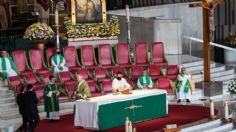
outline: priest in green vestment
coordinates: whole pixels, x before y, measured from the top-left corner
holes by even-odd
[[[91,97],[91,94],[90,89],[87,83],[83,78],[82,75],[78,74],[77,75],[77,80],[78,80],[77,84],[76,84],[74,89],[75,93],[77,99],[86,99]]]
[[[68,71],[68,67],[65,66],[65,60],[63,56],[61,54],[60,49],[57,49],[57,53],[52,56],[51,60],[52,68],[54,75],[55,75],[59,72]]]
[[[186,68],[182,67],[181,69],[181,73],[179,74],[178,75],[178,79],[176,91],[177,98],[178,99],[177,102],[178,103],[182,102],[180,101],[184,99],[186,100],[186,102],[190,103],[191,91],[191,82],[190,84],[191,75],[186,72]]]
[[[2,73],[2,77],[3,79],[7,79],[9,77],[13,76],[17,76],[17,72],[18,73],[16,69],[15,65],[12,59],[8,54],[6,51],[2,51],[2,57],[0,59],[0,72]]]
[[[152,88],[153,86],[152,79],[151,78],[147,73],[147,69],[144,68],[142,71],[142,75],[138,77],[138,81],[137,82],[138,88],[142,89],[145,88]]]
[[[46,115],[47,118],[51,120],[58,120],[60,119],[59,112],[59,104],[58,97],[60,93],[60,91],[56,84],[55,83],[55,78],[54,76],[50,76],[49,78],[50,80],[49,84],[46,85],[44,89],[44,103]]]

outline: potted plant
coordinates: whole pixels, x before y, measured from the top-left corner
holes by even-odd
[[[236,95],[236,78],[235,78],[229,83],[228,88],[229,91],[233,98],[234,97],[235,99]]]
[[[26,30],[24,35],[24,39],[28,39],[33,41],[36,44],[37,48],[42,49],[44,49],[44,46],[46,42],[54,36],[54,32],[51,27],[46,24],[47,23],[42,22],[39,22],[35,23],[29,26]]]

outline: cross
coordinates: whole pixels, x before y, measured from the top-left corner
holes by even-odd
[[[210,78],[210,44],[211,38],[214,31],[214,23],[213,19],[214,13],[214,8],[218,5],[222,3],[222,0],[202,0],[202,3],[198,3],[190,4],[189,7],[202,7],[203,9],[203,41],[204,59],[204,80],[205,82],[209,82],[211,81]]]
[[[133,117],[135,115],[134,110],[138,108],[141,108],[143,106],[141,105],[137,106],[139,105],[134,105],[133,99],[132,102],[131,106],[123,108],[125,109],[129,109],[132,110],[133,114]]]

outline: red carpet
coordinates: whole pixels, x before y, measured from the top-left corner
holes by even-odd
[[[139,132],[150,132],[164,128],[166,124],[176,124],[181,125],[186,124],[200,120],[208,117],[209,115],[210,110],[208,107],[194,106],[174,105],[169,105],[169,115],[166,117],[156,119],[138,123],[134,124],[134,126],[137,130]],[[89,130],[85,130],[81,128],[75,128],[73,124],[74,118],[72,114],[68,115],[62,116],[60,121],[56,122],[50,122],[47,120],[41,120],[38,126],[37,127],[36,132],[97,132],[95,131]],[[123,126],[115,128],[104,131],[105,132],[124,132],[124,126]]]

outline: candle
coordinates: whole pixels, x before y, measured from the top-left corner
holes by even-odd
[[[132,132],[132,123],[133,122],[129,121],[129,127],[128,132]]]
[[[129,23],[130,20],[129,7],[129,5],[126,5],[126,18]]]
[[[76,23],[75,9],[76,4],[75,6],[75,0],[71,0],[71,16],[72,24],[75,25]]]
[[[213,118],[214,116],[214,104],[213,100],[210,100],[210,114]]]
[[[58,9],[56,9],[55,12],[55,25],[58,26],[59,22],[59,21],[58,18],[59,20],[58,15]]]
[[[137,132],[135,127],[134,129],[133,127],[133,132]]]
[[[224,105],[225,111],[225,119],[228,120],[229,118],[228,109],[228,105],[227,100]]]
[[[125,132],[129,132],[129,119],[130,118],[126,117],[125,124]]]

